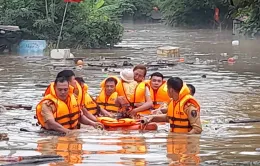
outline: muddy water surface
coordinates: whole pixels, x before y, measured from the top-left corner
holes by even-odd
[[[187,82],[195,85],[196,91],[195,95],[200,102],[202,107],[203,132],[200,136],[168,134],[165,130],[169,126],[161,126],[157,132],[124,132],[120,131],[112,132],[100,131],[87,127],[70,137],[62,137],[44,133],[35,133],[39,129],[35,126],[34,109],[45,89],[34,85],[43,84],[52,81],[60,70],[74,67],[74,61],[57,61],[51,60],[47,57],[23,57],[15,55],[1,56],[0,67],[0,104],[15,103],[33,105],[33,111],[18,109],[1,112],[0,124],[2,133],[8,133],[9,141],[0,141],[0,155],[27,156],[44,154],[49,155],[64,155],[65,161],[56,161],[32,165],[120,165],[231,165],[260,165],[260,152],[255,148],[260,148],[260,123],[228,124],[229,120],[238,119],[257,119],[259,115],[260,102],[259,69],[260,41],[233,37],[231,31],[201,30],[186,30],[174,29],[158,24],[125,24],[124,41],[118,45],[123,49],[78,51],[74,52],[75,56],[87,57],[106,56],[127,56],[132,58],[130,62],[135,64],[154,61],[158,59],[168,59],[156,56],[156,50],[158,46],[170,45],[180,47],[181,55],[187,62],[196,62],[192,64],[179,63],[175,67],[161,68],[157,70],[168,76],[179,76]],[[94,95],[98,94],[100,81],[110,74],[99,69],[84,66],[84,69],[74,69],[76,74],[84,77],[90,88],[90,93]],[[240,46],[233,47],[230,41],[240,39]],[[225,60],[231,57],[235,57],[235,63],[229,65]],[[22,132],[19,128],[26,128],[32,132]],[[225,52],[227,56],[220,55]],[[123,61],[115,61],[119,64]],[[149,71],[149,75],[155,71]],[[207,78],[202,78],[203,74]]]

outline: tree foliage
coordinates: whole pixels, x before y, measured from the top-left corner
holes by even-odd
[[[253,36],[257,34],[259,35],[260,33],[260,0],[233,0],[232,3],[233,1],[230,12],[233,18],[239,18],[243,20],[241,31],[246,34],[251,35]]]
[[[163,0],[161,3],[160,7],[163,14],[164,19],[165,19],[167,24],[174,26],[190,26],[203,27],[211,25],[214,23],[214,12],[215,8],[219,8],[220,10],[220,21],[224,21],[226,17],[225,17],[228,12],[228,3],[221,0]]]
[[[123,30],[123,28],[115,18],[113,12],[116,7],[112,5],[108,6],[104,6],[104,0],[86,1],[79,3],[69,3],[62,35],[61,47],[80,48],[97,48],[111,46],[121,41]],[[0,16],[0,24],[9,25],[16,25],[20,27],[23,32],[23,39],[37,39],[46,40],[53,45],[57,42],[64,11],[66,3],[61,0],[47,0],[48,4],[46,10],[45,1],[31,0],[0,0],[2,2],[0,8],[1,15]]]

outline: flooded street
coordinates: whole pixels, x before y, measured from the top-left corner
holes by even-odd
[[[48,57],[25,57],[13,55],[4,55],[0,57],[0,104],[17,104],[34,105],[32,110],[15,109],[1,112],[0,124],[2,133],[8,133],[9,141],[0,141],[0,155],[26,156],[39,155],[63,155],[65,160],[32,165],[107,165],[115,166],[128,165],[142,166],[147,165],[178,165],[182,166],[193,165],[260,165],[260,146],[260,123],[251,123],[229,124],[229,120],[254,119],[260,119],[260,49],[259,40],[244,39],[232,36],[232,31],[202,30],[183,30],[175,29],[159,24],[125,24],[124,40],[118,46],[123,48],[110,50],[87,50],[72,52],[76,57],[123,56],[131,57],[131,63],[135,64],[154,61],[161,58],[166,59],[166,57],[160,57],[156,55],[157,47],[168,45],[180,47],[180,55],[188,62],[196,62],[193,64],[179,63],[175,66],[166,68],[158,68],[165,76],[178,76],[188,83],[192,83],[196,88],[196,97],[201,104],[201,118],[203,122],[203,132],[200,136],[170,134],[164,130],[169,126],[161,126],[157,132],[149,132],[101,131],[85,127],[72,137],[61,137],[43,133],[37,133],[39,127],[35,126],[36,121],[34,117],[36,104],[40,101],[45,88],[36,86],[36,84],[46,84],[53,81],[59,71],[65,68],[75,68],[74,61],[58,61],[52,60]],[[82,70],[78,69],[74,70],[77,76],[83,76],[89,86],[89,93],[95,96],[99,91],[99,83],[110,73],[85,66]],[[240,40],[240,46],[232,46],[232,40]],[[230,64],[225,60],[234,56],[235,63]],[[28,128],[29,132],[20,131],[20,128]],[[154,72],[149,70],[148,75]]]

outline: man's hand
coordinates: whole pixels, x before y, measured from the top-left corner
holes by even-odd
[[[106,110],[102,108],[101,107],[101,112],[102,116],[109,117],[113,117],[111,113],[110,113]]]
[[[138,111],[135,110],[137,109],[132,109],[127,112],[131,117],[135,117],[137,115]]]
[[[160,107],[159,109],[152,110],[151,113],[155,115],[162,114],[163,114],[161,111]]]
[[[109,117],[113,117],[111,113],[107,112],[104,114],[104,116]]]
[[[94,122],[90,125],[92,126],[96,129],[101,128],[99,129],[104,129],[104,125],[102,123],[98,122]]]

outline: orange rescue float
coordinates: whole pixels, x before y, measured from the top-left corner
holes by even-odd
[[[108,117],[97,117],[98,121],[104,125],[106,130],[110,131],[123,130],[157,130],[158,127],[156,123],[150,123],[146,125],[143,125],[137,121],[138,120],[128,118],[116,119]]]

